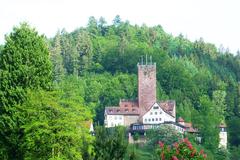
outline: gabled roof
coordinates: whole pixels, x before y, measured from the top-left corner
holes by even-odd
[[[173,100],[167,100],[165,101],[161,101],[157,102],[160,107],[167,113],[172,116],[175,117],[174,113],[175,107],[175,101]]]

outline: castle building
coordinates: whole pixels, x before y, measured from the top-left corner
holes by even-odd
[[[157,101],[156,94],[156,63],[147,63],[145,64],[142,63],[137,65],[138,69],[138,98],[135,100],[129,100],[121,99],[119,102],[119,106],[113,106],[105,108],[105,127],[112,127],[120,125],[129,127],[133,124],[159,124],[167,122],[176,122],[176,106],[175,101],[171,100],[163,101]]]
[[[184,121],[181,117],[176,121],[176,104],[174,100],[158,101],[156,95],[156,63],[148,63],[146,59],[146,64],[142,63],[137,65],[138,69],[138,97],[134,100],[120,99],[118,106],[113,106],[105,107],[105,111],[104,114],[105,118],[104,123],[107,128],[121,125],[129,128],[130,135],[135,132],[139,132],[144,134],[146,130],[156,128],[162,125],[169,125],[176,129],[178,132],[183,133],[195,134],[198,135],[198,130],[192,126],[192,123],[188,123]],[[227,137],[226,126],[221,124],[219,127],[220,129],[219,137],[220,139],[219,147],[227,148]],[[197,137],[198,141],[201,142],[201,137]]]

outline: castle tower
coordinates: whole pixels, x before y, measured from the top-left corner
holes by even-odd
[[[145,65],[143,62],[143,58],[141,63],[138,63],[138,103],[140,108],[144,108],[145,111],[153,105],[156,101],[156,63],[152,63],[151,60],[151,56],[150,58],[150,62],[147,61],[147,55],[146,57],[146,61]]]

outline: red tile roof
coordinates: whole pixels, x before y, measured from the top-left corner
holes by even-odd
[[[139,108],[135,107],[106,107],[105,109],[105,113],[109,115],[139,115]]]
[[[173,100],[168,100],[166,101],[162,101],[158,102],[158,105],[167,113],[174,117],[175,117],[174,108],[175,110],[175,101]]]
[[[137,100],[129,100],[121,99],[119,103],[119,108],[118,106],[106,107],[105,109],[105,113],[109,115],[139,115],[143,116],[149,110],[145,110],[145,108],[139,108]],[[158,102],[158,104],[163,110],[165,112],[174,117],[175,117],[174,113],[175,101],[171,100],[167,100],[169,101],[162,101]],[[149,106],[149,108],[150,110],[152,106]]]

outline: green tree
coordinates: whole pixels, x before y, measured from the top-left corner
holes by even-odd
[[[94,35],[97,35],[98,33],[98,26],[97,21],[95,17],[91,16],[92,17],[89,17],[87,28],[87,29],[89,32],[90,33]]]
[[[59,31],[58,30],[57,34],[54,39],[53,43],[53,47],[51,49],[51,61],[53,65],[53,80],[58,82],[63,78],[64,74],[63,59],[61,53],[62,53],[61,48],[61,36]]]
[[[220,117],[216,111],[215,112],[215,107],[214,103],[210,100],[208,96],[202,96],[200,99],[200,110],[199,112],[195,112],[192,117],[193,123],[199,130],[200,134],[202,137],[202,142],[205,147],[214,153],[218,147],[219,141],[219,129],[218,127],[221,121]]]
[[[24,123],[21,127],[23,130],[23,140],[20,146],[24,153],[23,157],[26,159],[81,159],[83,155],[82,154],[82,148],[86,145],[85,141],[90,142],[91,138],[89,132],[89,127],[87,123],[90,119],[91,114],[85,107],[78,103],[71,97],[67,98],[62,98],[63,93],[56,91],[51,92],[39,91],[35,92],[31,91],[28,91],[28,100],[17,108],[22,111],[19,112],[24,119]]]
[[[92,64],[92,55],[93,57],[92,50],[92,44],[91,39],[88,32],[84,31],[80,31],[77,38],[77,42],[76,46],[78,54],[79,54],[78,59],[79,66],[78,69],[78,74],[81,75],[82,75],[84,71],[88,70],[91,66]]]
[[[222,121],[225,121],[226,104],[225,101],[226,93],[225,91],[217,90],[218,91],[214,91],[213,94],[213,102],[215,105],[215,110],[220,117]]]
[[[26,89],[40,89],[38,88],[46,89],[50,89],[51,85],[51,69],[52,67],[49,58],[49,51],[47,46],[45,37],[38,35],[38,32],[27,24],[23,23],[18,27],[14,27],[12,32],[6,38],[6,42],[0,56],[0,122],[1,120],[0,129],[0,135],[1,139],[0,148],[1,152],[0,153],[4,153],[4,155],[0,155],[8,159],[22,159],[23,154],[20,148],[21,140],[23,132],[20,126],[22,122],[21,117],[17,116],[19,115],[18,111],[15,106],[20,104],[26,100]]]
[[[166,125],[161,125],[160,127],[152,130],[147,131],[146,136],[147,134],[147,139],[149,144],[147,145],[154,147],[161,141],[162,142],[168,145],[173,144],[171,143],[177,142],[181,139],[183,138],[181,134],[174,128],[172,126]]]
[[[96,138],[94,143],[95,159],[98,160],[105,160],[109,159],[116,160],[122,160],[124,156],[127,151],[127,147],[128,145],[126,136],[126,132],[125,128],[121,127],[109,128],[108,129],[104,127],[98,126],[96,128],[95,138]]]
[[[122,22],[120,16],[121,15],[116,15],[114,19],[113,18],[113,23],[116,27],[120,25]]]

